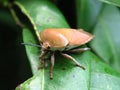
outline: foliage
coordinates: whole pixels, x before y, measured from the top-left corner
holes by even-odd
[[[62,4],[61,1],[62,2],[66,2],[67,1],[60,0],[61,2],[60,2],[56,0],[27,0],[29,1],[21,0],[16,0],[12,2],[8,2],[7,0],[2,0],[1,4],[9,9],[15,21],[21,28],[23,42],[28,43],[40,44],[39,43],[39,32],[47,28],[70,28],[70,26],[76,28],[82,28],[87,31],[94,34],[95,38],[88,45],[91,49],[91,51],[87,51],[83,53],[79,53],[71,54],[76,60],[86,67],[86,71],[74,66],[72,62],[69,61],[61,56],[57,54],[56,55],[56,59],[55,66],[53,74],[53,80],[49,80],[49,69],[50,65],[48,60],[48,65],[46,68],[42,69],[38,69],[40,66],[39,58],[40,52],[40,48],[36,47],[29,46],[25,46],[27,57],[30,64],[31,69],[33,76],[19,85],[16,89],[17,90],[89,90],[119,90],[120,86],[120,55],[119,57],[120,51],[120,45],[119,47],[120,41],[119,37],[120,29],[119,31],[120,25],[120,11],[118,6],[120,6],[120,1],[118,0],[78,0],[72,1],[70,2],[74,2],[74,7],[68,7],[71,11],[69,12],[72,16],[72,9],[73,10],[75,15],[74,15],[76,19],[75,24],[76,22],[76,26],[74,26],[68,22],[66,21],[69,20],[73,21],[74,17],[68,18],[64,11],[67,12],[67,11],[64,6],[63,13],[61,8]],[[17,28],[17,27],[13,25],[15,24],[12,19],[11,21],[10,19],[11,23],[7,21],[10,17],[3,19],[4,14],[5,13],[1,12],[0,17],[1,23],[5,23],[15,29]],[[28,72],[27,70],[26,73]]]

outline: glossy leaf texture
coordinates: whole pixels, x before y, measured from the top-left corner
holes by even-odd
[[[18,5],[24,14],[27,15],[27,16],[32,24],[34,28],[36,31],[38,37],[39,37],[38,33],[42,30],[46,28],[59,28],[64,26],[64,27],[68,28],[69,26],[65,20],[64,16],[63,16],[57,8],[48,1],[46,0],[42,0],[38,1],[38,0],[35,1],[29,0],[29,2],[25,2],[24,0],[19,0],[14,3],[17,5]],[[30,5],[32,6],[29,6]]]
[[[120,0],[98,0],[112,5],[119,6],[120,8]]]
[[[100,59],[94,55],[92,53],[91,57],[92,55],[92,59],[95,59],[91,61],[91,81],[90,79],[91,83],[90,86],[90,90],[119,90],[120,86],[119,87],[120,81],[120,74],[116,72],[113,68],[109,68],[111,67],[106,64],[100,61],[102,60]]]
[[[86,30],[86,31],[90,31],[93,26],[96,22],[102,7],[102,3],[100,1],[94,0],[75,0],[76,4],[76,12],[77,24],[77,28],[82,28]]]
[[[114,6],[106,5],[105,5],[97,23],[94,30],[94,33],[96,37],[92,42],[91,45],[93,49],[96,53],[98,55],[107,63],[108,63],[115,68],[120,72],[120,45],[119,47],[120,43],[120,39],[119,37],[120,29],[119,31],[120,25],[120,13],[118,8]]]
[[[45,70],[41,70],[37,73],[31,78],[16,88],[16,90],[51,90],[75,90],[110,90],[108,89],[115,90],[119,90],[120,86],[119,87],[120,81],[120,75],[115,71],[107,65],[101,62],[101,60],[95,56],[95,55],[90,52],[85,52],[87,53],[72,55],[72,56],[79,60],[80,60],[81,63],[84,62],[86,66],[86,71],[80,70],[81,69],[77,67],[75,68],[72,64],[74,63],[71,63],[63,58],[61,63],[61,56],[59,56],[55,59],[57,59],[54,70],[54,77],[52,81],[51,79],[50,81],[48,71],[49,73],[49,68],[45,68]],[[89,74],[89,78],[88,76]]]
[[[26,52],[28,56],[31,66],[32,70],[34,75],[30,79],[19,85],[16,89],[17,90],[91,90],[89,89],[96,90],[103,90],[112,89],[119,90],[120,86],[119,87],[120,81],[120,75],[115,71],[107,65],[101,62],[101,60],[89,51],[87,51],[83,53],[69,54],[72,56],[79,62],[84,66],[86,67],[86,70],[82,70],[81,68],[77,67],[74,66],[74,63],[62,57],[62,56],[58,54],[54,55],[56,56],[55,60],[55,65],[53,75],[53,80],[50,80],[49,75],[49,69],[50,67],[49,62],[48,60],[48,65],[46,68],[39,70],[36,69],[39,68],[39,59],[38,59],[40,52],[40,48],[33,47],[29,46],[26,46]],[[70,28],[66,21],[64,17],[58,9],[52,4],[49,1],[43,0],[36,1],[30,0],[27,2],[24,0],[18,0],[20,1],[16,1],[15,3],[29,19],[32,24],[34,28],[37,33],[46,28],[51,28],[49,27],[56,28],[61,28],[65,27]],[[36,39],[32,29],[24,28],[23,31],[23,36],[24,42],[33,43],[38,43]],[[106,81],[110,80],[109,81],[109,82]]]

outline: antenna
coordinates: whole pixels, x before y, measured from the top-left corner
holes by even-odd
[[[42,47],[40,45],[29,43],[21,43],[22,45],[26,45],[38,47]]]

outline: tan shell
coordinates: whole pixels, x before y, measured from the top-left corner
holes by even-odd
[[[69,47],[74,47],[79,46],[85,44],[91,40],[91,39],[95,36],[87,32],[82,30],[83,29],[75,30],[77,29],[62,28],[50,28],[45,30],[44,30],[40,32],[40,39],[43,44],[46,43],[48,44],[50,48],[58,50],[62,48],[65,48],[66,46]]]

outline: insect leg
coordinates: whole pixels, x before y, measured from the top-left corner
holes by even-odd
[[[40,59],[42,59],[45,55],[47,52],[46,50],[42,50],[40,55],[39,58]]]
[[[81,65],[80,64],[80,63],[76,61],[73,57],[67,54],[63,53],[61,53],[61,55],[69,59],[70,60],[72,60],[76,65],[84,70],[85,70],[85,67]]]
[[[50,79],[54,78],[53,77],[53,71],[55,60],[54,52],[51,56],[51,61],[50,74]]]
[[[87,48],[79,48],[66,51],[67,52],[71,52],[72,53],[77,52],[75,53],[83,52],[91,49],[89,48],[85,47]]]
[[[41,61],[41,66],[38,68],[40,69],[44,67],[45,66],[45,62],[44,57],[46,55],[47,51],[46,50],[42,50],[40,56],[39,57],[40,63]]]

